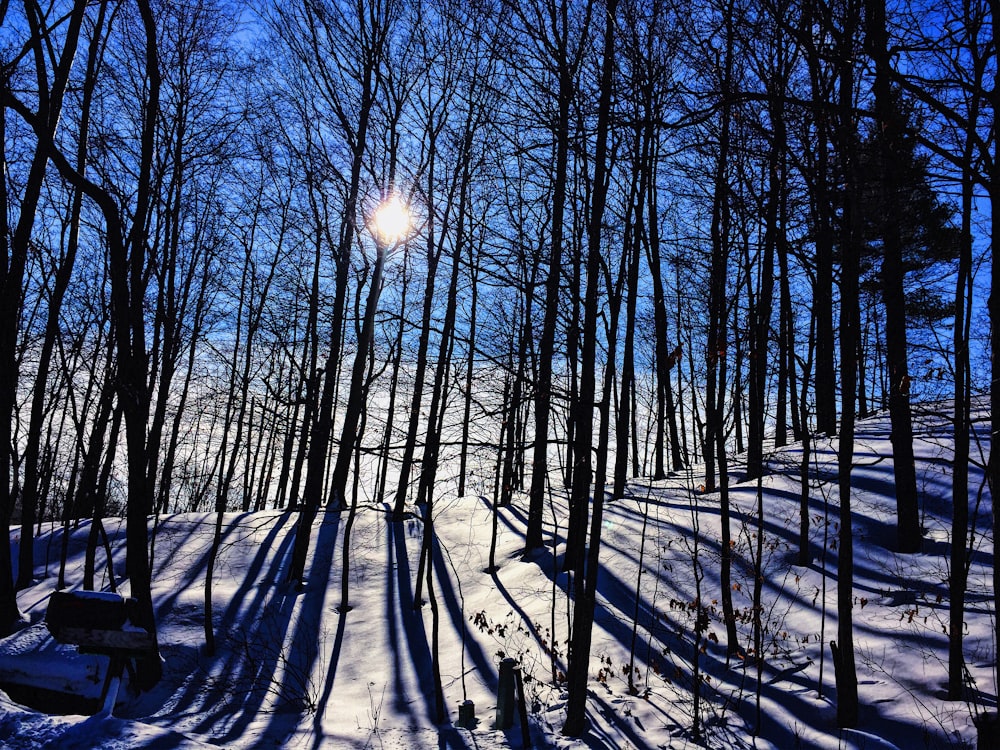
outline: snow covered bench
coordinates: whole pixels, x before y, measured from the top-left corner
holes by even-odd
[[[157,651],[155,638],[144,629],[131,624],[137,600],[108,592],[76,591],[57,591],[52,593],[45,615],[46,625],[53,638],[60,643],[77,646],[78,652],[105,655],[111,659],[102,691],[103,713],[110,715],[115,702],[123,671],[132,658]]]

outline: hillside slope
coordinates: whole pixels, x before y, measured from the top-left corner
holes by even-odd
[[[720,545],[718,495],[698,493],[699,469],[658,482],[633,481],[629,499],[607,505],[591,668],[591,733],[585,741],[562,738],[568,576],[560,572],[564,527],[547,527],[546,539],[558,539],[532,560],[522,560],[525,498],[497,513],[495,569],[489,567],[494,515],[486,497],[442,497],[434,508],[433,592],[425,579],[419,592],[425,606],[413,607],[423,522],[419,516],[393,525],[384,507],[360,508],[350,548],[350,611],[340,614],[344,517],[322,514],[314,528],[307,585],[299,592],[284,584],[296,516],[286,512],[226,515],[213,595],[218,651],[211,659],[203,653],[204,575],[215,517],[201,513],[160,518],[155,544],[154,591],[166,674],[154,691],[137,696],[123,688],[113,717],[49,716],[0,698],[0,743],[7,747],[106,747],[475,748],[520,747],[521,729],[494,730],[498,660],[509,655],[521,662],[534,747],[646,748],[695,746],[694,723],[708,748],[756,748],[974,747],[973,713],[996,708],[991,502],[981,469],[988,451],[988,414],[978,411],[969,496],[975,524],[965,645],[970,681],[969,702],[943,701],[946,677],[952,436],[946,408],[917,412],[918,477],[926,544],[919,555],[892,552],[894,506],[887,414],[859,423],[854,479],[855,620],[862,717],[858,733],[836,730],[834,683],[828,643],[835,635],[837,510],[835,443],[820,441],[810,463],[811,565],[797,567],[801,447],[771,452],[768,476],[759,484],[763,502],[762,669],[751,656],[758,483],[734,484],[734,585],[741,653],[727,664],[718,579]],[[0,643],[0,682],[28,682],[89,695],[99,694],[104,657],[82,657],[52,642],[41,621],[57,569],[62,530],[47,529],[37,541],[42,578],[19,598],[31,626]],[[80,582],[86,523],[72,532],[67,573],[72,587]],[[124,575],[124,523],[107,519],[119,583]],[[437,724],[432,661],[436,642],[447,723]],[[472,728],[456,727],[458,704],[471,699],[478,719]],[[546,520],[565,519],[564,498],[554,497]]]

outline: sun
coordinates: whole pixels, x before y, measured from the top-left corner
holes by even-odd
[[[394,244],[405,238],[411,227],[411,216],[408,208],[398,196],[394,194],[381,203],[374,212],[372,219],[373,229],[379,241],[386,245]]]

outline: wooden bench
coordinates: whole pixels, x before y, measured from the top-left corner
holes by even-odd
[[[80,653],[107,655],[110,661],[101,696],[102,714],[110,715],[114,707],[124,668],[131,667],[131,659],[157,654],[156,638],[144,629],[132,625],[137,604],[135,598],[127,598],[115,593],[76,590],[52,592],[45,618],[47,628],[55,640],[64,644],[77,646]]]

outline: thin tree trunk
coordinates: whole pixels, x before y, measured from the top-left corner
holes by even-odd
[[[39,495],[39,445],[42,423],[45,417],[46,386],[56,337],[59,332],[59,319],[63,300],[71,278],[78,249],[83,193],[75,188],[73,195],[66,252],[57,271],[49,304],[43,344],[38,359],[32,395],[29,425],[23,463],[24,478],[21,491],[22,519],[17,588],[21,589],[30,585],[34,568],[32,527]],[[91,102],[103,47],[102,33],[107,3],[102,1],[88,52],[87,67],[80,108],[79,137],[76,158],[76,169],[81,174],[85,174],[86,166]],[[79,35],[79,25],[71,24],[70,34]],[[70,42],[66,50],[72,54],[76,40]]]
[[[816,321],[815,316],[811,316],[807,359],[802,380],[802,391],[800,401],[801,417],[800,415],[802,448],[802,457],[800,465],[800,512],[798,564],[804,566],[811,563],[810,526],[810,453],[812,449],[812,435],[809,427],[807,395],[813,356]]]
[[[579,540],[571,552],[575,558],[571,566],[575,573],[575,601],[569,661],[567,715],[562,731],[566,736],[581,737],[587,730],[586,704],[591,642],[596,599],[604,499],[604,488],[599,479],[593,489],[593,503],[589,547],[586,543],[586,523],[591,487],[591,467],[594,399],[596,394],[596,345],[598,321],[601,254],[601,233],[609,182],[608,140],[610,127],[615,49],[615,19],[618,0],[608,0],[605,9],[604,43],[597,125],[592,202],[588,227],[587,278],[579,396],[574,403],[576,439],[572,512],[570,523],[578,525],[576,530],[569,530],[568,535]],[[605,428],[600,435],[598,453],[607,452],[608,436]]]
[[[358,340],[356,354],[352,370],[348,402],[344,415],[338,455],[332,478],[332,488],[327,505],[328,509],[339,510],[346,507],[346,485],[351,460],[353,456],[358,435],[358,423],[364,409],[364,383],[368,369],[368,354],[374,335],[375,316],[381,292],[386,253],[390,250],[379,239],[374,269],[367,298],[361,335]]]
[[[469,241],[471,274],[470,283],[471,289],[470,312],[467,346],[467,355],[465,379],[465,400],[463,417],[458,487],[459,496],[465,496],[468,470],[468,459],[475,367],[475,359],[477,324],[479,277],[479,267],[476,261],[477,253],[473,243]]]
[[[868,44],[876,67],[874,90],[881,175],[883,261],[880,273],[885,314],[885,336],[889,383],[889,404],[897,512],[898,550],[905,553],[919,552],[921,545],[921,537],[912,432],[907,355],[907,341],[901,234],[897,166],[901,132],[901,115],[893,104],[890,82],[891,66],[886,25],[886,0],[867,0],[866,7]]]
[[[712,247],[709,312],[710,317],[709,334],[707,345],[706,436],[703,448],[706,462],[705,486],[708,491],[715,489],[715,472],[718,468],[718,487],[720,494],[721,552],[720,586],[724,621],[727,633],[727,656],[738,651],[738,637],[732,598],[731,572],[732,568],[732,542],[728,468],[724,424],[727,360],[727,318],[726,289],[728,273],[729,229],[730,224],[728,170],[732,115],[728,97],[732,82],[734,23],[732,6],[725,9],[726,47],[722,87],[724,104],[721,114],[718,161],[716,167],[711,229]]]
[[[774,259],[779,230],[779,206],[783,189],[780,178],[780,163],[784,153],[784,123],[781,111],[782,103],[772,102],[770,116],[774,128],[768,162],[768,195],[765,211],[765,232],[763,240],[763,256],[759,275],[760,281],[756,302],[750,309],[749,396],[749,442],[747,456],[747,466],[748,478],[761,478],[764,472],[765,413],[767,408],[767,369],[769,364],[768,349],[773,303]]]
[[[461,257],[467,241],[466,228],[471,177],[471,150],[474,132],[471,113],[465,127],[460,172],[458,177],[460,181],[455,234],[445,313],[441,328],[441,334],[431,393],[431,402],[429,411],[426,442],[422,460],[423,469],[420,480],[419,497],[429,498],[432,493],[437,474],[441,436],[446,405],[446,396],[449,366],[454,345],[458,298],[458,285],[461,267]]]
[[[321,502],[325,481],[343,338],[343,329],[351,254],[356,232],[362,172],[367,145],[369,127],[377,86],[376,67],[380,64],[388,32],[388,20],[382,16],[384,8],[374,8],[359,22],[372,24],[364,29],[368,47],[362,51],[363,63],[360,85],[360,98],[355,131],[349,135],[352,143],[350,174],[336,259],[336,279],[332,309],[330,345],[324,373],[322,390],[316,420],[311,427],[307,459],[305,483],[299,517],[295,529],[295,539],[287,580],[300,588],[304,584],[305,567],[313,524]],[[312,50],[318,59],[324,51],[317,46]],[[317,20],[311,17],[310,21],[315,24]]]
[[[649,177],[645,168],[640,168],[639,174],[635,177],[635,196],[632,202],[634,215],[631,228],[632,242],[627,244],[623,254],[622,273],[628,274],[624,285],[627,290],[624,349],[621,369],[620,404],[616,427],[615,470],[614,475],[613,498],[619,499],[624,497],[627,483],[630,435],[634,433],[632,408],[635,383],[635,329],[637,305],[639,293],[639,272],[641,256],[642,228],[646,210],[645,198],[647,194],[645,182]],[[649,141],[637,132],[636,139],[637,162],[649,164]]]
[[[1000,367],[1000,336],[992,335],[991,340],[991,386],[990,390],[991,438],[990,456],[987,468],[987,477],[991,493],[994,497],[1000,484],[1000,457],[995,449],[996,436],[1000,434]],[[1000,246],[1000,158],[993,157],[989,177],[990,225],[991,245],[994,249]],[[992,331],[1000,331],[1000,263],[992,262],[990,292],[987,306]],[[1000,109],[1000,66],[994,70],[993,86],[988,99],[994,118]],[[993,581],[994,601],[1000,601],[1000,556],[993,554]],[[994,635],[995,653],[1000,653],[1000,618],[994,618]],[[1000,513],[993,512],[993,540],[1000,539]],[[989,6],[991,19],[1000,18],[1000,0],[990,0]],[[997,136],[994,132],[993,146],[995,152]]]
[[[47,35],[41,27],[44,12],[36,3],[26,4],[25,11],[32,38],[31,47],[39,84],[37,113],[31,113],[11,96],[6,76],[0,82],[3,86],[2,97],[8,105],[13,105],[34,129],[38,140],[19,205],[19,218],[12,234],[7,222],[11,204],[8,194],[6,155],[1,164],[0,177],[5,181],[2,189],[2,256],[0,260],[0,538],[0,634],[9,633],[21,616],[17,606],[10,551],[9,521],[15,500],[14,480],[16,439],[14,433],[15,402],[19,378],[17,351],[18,328],[24,296],[24,280],[31,234],[48,164],[52,156],[53,142],[86,9],[87,3],[77,0],[69,13],[62,50],[49,84],[48,51],[42,48]],[[36,496],[29,496],[21,512],[26,521],[22,529],[19,578],[30,577],[33,570],[33,546]],[[0,117],[0,133],[6,137],[6,111]]]
[[[414,371],[414,381],[409,413],[409,419],[394,504],[393,517],[395,521],[402,521],[405,510],[407,496],[409,492],[410,474],[416,453],[418,433],[421,420],[421,408],[424,392],[424,384],[428,365],[427,361],[434,303],[436,275],[441,253],[441,246],[436,235],[435,211],[431,210],[425,230],[427,239],[427,275],[423,301],[421,325]],[[429,141],[427,145],[427,177],[426,186],[428,203],[433,206],[436,188],[435,179],[437,160],[437,129],[429,122],[427,127]]]
[[[403,336],[406,325],[405,317],[401,314],[393,347],[392,372],[387,409],[387,415],[379,469],[377,473],[378,481],[378,489],[375,496],[376,502],[384,502],[395,428],[395,421],[396,403],[398,392],[403,350]],[[403,263],[403,280],[400,307],[405,312],[409,287],[408,256],[404,254]]]
[[[102,388],[88,446],[81,470],[76,498],[77,514],[83,512],[94,521],[99,521],[104,511],[105,499],[100,489],[100,477],[101,457],[109,424],[111,428],[110,438],[107,442],[109,455],[115,454],[122,416],[122,410],[114,405],[112,352],[109,351],[105,384]],[[94,522],[91,528],[85,555],[84,572],[84,589],[94,590],[94,583],[97,537],[97,526]],[[111,560],[108,564],[111,569]]]
[[[10,634],[21,617],[17,602],[17,590],[14,582],[10,538],[10,518],[14,502],[11,483],[12,477],[12,464],[13,428],[14,396],[17,384],[17,362],[15,354],[15,340],[11,339],[8,324],[0,321],[0,391],[0,636]],[[6,151],[5,147],[0,149],[0,259],[3,273],[2,280],[4,287],[8,284],[11,255],[9,217],[9,204]],[[6,107],[0,105],[0,143],[7,143]],[[8,88],[6,76],[0,71],[0,84],[5,95]],[[14,321],[8,317],[18,311],[7,309],[4,320]],[[10,294],[4,294],[8,302],[14,301]]]
[[[857,385],[859,330],[858,280],[859,276],[858,183],[853,99],[854,93],[854,45],[860,9],[857,0],[848,0],[843,21],[843,38],[839,61],[838,148],[844,169],[843,230],[841,244],[841,262],[840,345],[842,412],[838,451],[840,521],[837,562],[838,641],[832,646],[837,692],[837,725],[849,729],[857,725],[859,709],[853,633],[853,525],[851,496]]]
[[[811,211],[815,228],[815,259],[816,269],[813,293],[813,308],[816,319],[816,371],[814,382],[817,434],[834,435],[837,431],[835,354],[836,344],[833,320],[834,312],[833,287],[833,261],[834,247],[829,143],[832,137],[828,108],[833,96],[826,69],[826,54],[818,48],[814,25],[823,24],[824,6],[816,0],[811,0],[804,5],[800,37],[805,43],[814,109],[812,116],[814,133],[811,140],[815,145],[811,199]]]
[[[966,673],[963,648],[965,604],[968,576],[969,503],[968,494],[971,415],[970,410],[970,366],[969,339],[973,289],[971,280],[972,254],[971,222],[973,202],[972,140],[969,136],[966,151],[967,167],[962,175],[961,230],[955,298],[955,317],[953,335],[954,361],[954,450],[952,492],[953,515],[952,519],[949,591],[949,639],[948,700],[963,700],[965,696]]]
[[[538,374],[535,387],[534,436],[528,518],[524,554],[529,555],[543,544],[542,527],[548,468],[549,434],[551,415],[553,360],[555,352],[556,329],[560,300],[560,278],[561,274],[569,160],[570,124],[570,107],[574,90],[574,69],[569,57],[568,43],[569,29],[564,26],[557,42],[556,74],[558,83],[557,96],[557,117],[554,130],[555,151],[549,255],[545,291],[545,301],[538,355]],[[565,3],[569,0],[562,0],[561,16],[566,19]]]
[[[669,428],[669,440],[673,470],[681,465],[680,450],[677,439],[677,427],[670,382],[672,364],[677,360],[669,349],[666,299],[662,267],[656,180],[656,148],[650,154],[648,168],[650,172],[646,186],[648,194],[649,209],[647,213],[648,227],[647,263],[652,277],[653,287],[654,325],[655,338],[654,351],[656,367],[656,410],[657,414],[652,477],[657,480],[665,477],[664,452],[665,430]]]

